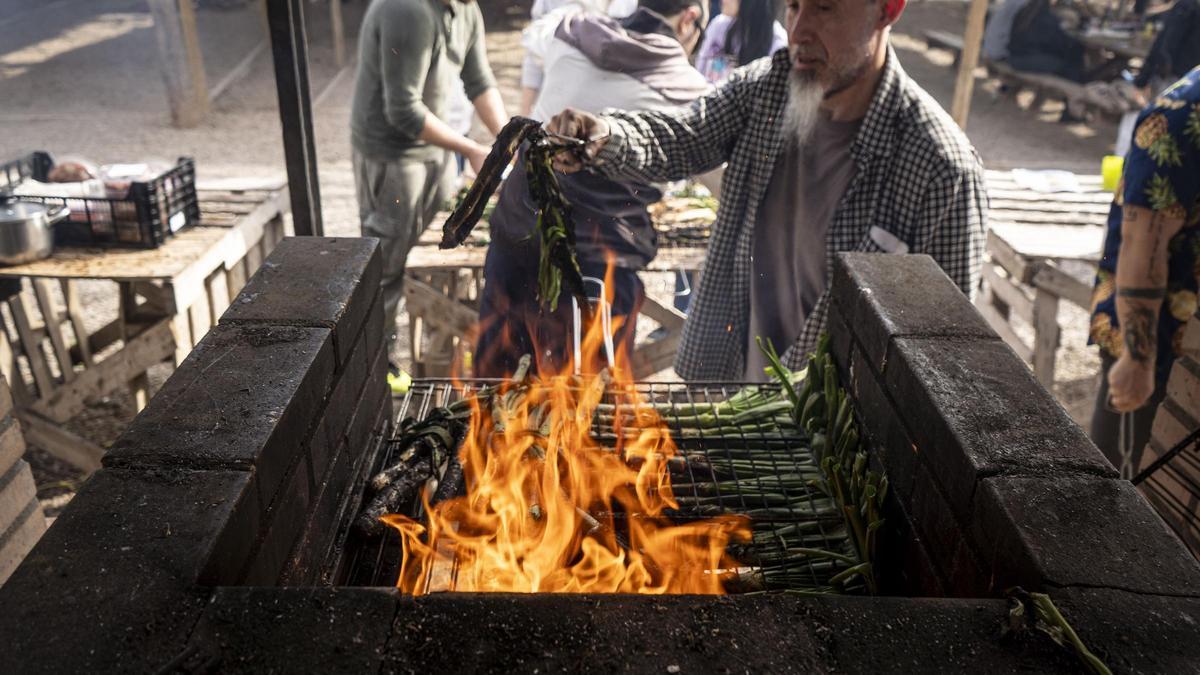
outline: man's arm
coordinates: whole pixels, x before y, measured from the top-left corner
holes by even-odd
[[[494,87],[486,90],[472,101],[474,108],[480,119],[493,135],[498,135],[500,130],[507,121],[507,117],[504,105],[498,90]]]
[[[487,58],[482,15],[476,3],[471,3],[466,11],[471,11],[474,18],[472,37],[464,58],[461,77],[467,97],[472,103],[482,122],[493,134],[497,134],[507,120],[502,100],[496,87],[496,82]]]
[[[598,172],[610,178],[651,183],[679,180],[714,169],[727,161],[738,138],[745,128],[752,109],[755,86],[763,73],[755,67],[752,71],[738,70],[718,89],[687,106],[670,110],[633,112],[609,111],[598,118],[587,113],[571,110],[556,115],[547,126],[550,131],[589,140],[589,164]],[[556,159],[556,168],[567,171],[578,170],[581,166],[564,152]]]
[[[1169,217],[1163,212],[1127,204],[1122,210],[1121,243],[1117,259],[1116,282],[1116,307],[1124,348],[1120,357],[1109,372],[1111,405],[1119,411],[1128,412],[1140,408],[1151,396],[1155,387],[1155,369],[1158,339],[1157,332],[1159,317],[1167,291],[1168,269],[1168,242],[1184,225],[1184,219]]]
[[[487,154],[487,149],[453,130],[428,109],[422,98],[433,49],[433,27],[424,13],[408,11],[402,6],[384,23],[381,33],[383,59],[381,65],[385,116],[390,124],[405,135],[466,156],[476,168]]]

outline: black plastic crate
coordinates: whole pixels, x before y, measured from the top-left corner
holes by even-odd
[[[48,196],[21,196],[22,200],[38,201],[52,206],[67,205],[72,215],[55,226],[55,244],[63,245],[140,248],[155,248],[180,229],[200,223],[200,213],[195,184],[195,166],[193,158],[178,159],[177,165],[152,180],[131,182],[126,198],[83,198]],[[54,163],[50,155],[44,152],[34,152],[27,156],[0,165],[0,193],[7,191],[28,178],[44,182]]]

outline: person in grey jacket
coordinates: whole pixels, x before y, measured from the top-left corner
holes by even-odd
[[[473,0],[374,0],[366,12],[360,32],[359,63],[351,115],[352,156],[362,235],[380,238],[383,261],[382,289],[385,306],[385,337],[395,340],[397,310],[403,295],[406,257],[449,193],[448,176],[451,153],[459,153],[478,171],[490,149],[451,129],[444,121],[451,88],[463,87],[480,119],[493,134],[497,133],[507,118],[486,55],[482,14]]]
[[[610,104],[641,110],[668,110],[690,103],[710,90],[709,84],[689,63],[688,54],[698,42],[706,21],[704,0],[640,0],[637,11],[620,21],[598,13],[568,12],[547,15],[526,29],[526,44],[545,68],[544,84],[532,113],[537,120],[568,105],[595,112]],[[536,209],[529,196],[524,161],[518,161],[502,189],[490,220],[492,240],[486,257],[480,315],[481,333],[474,352],[475,375],[482,377],[510,376],[524,354],[536,355],[533,372],[560,372],[565,365],[565,345],[571,344],[572,304],[565,298],[553,312],[539,306],[537,295],[539,241],[535,231]],[[581,273],[597,279],[609,279],[616,350],[632,351],[637,316],[645,295],[638,274],[657,254],[657,240],[647,208],[662,197],[660,187],[646,181],[617,181],[593,173],[560,177],[560,186],[570,205]],[[593,364],[580,364],[587,372]]]

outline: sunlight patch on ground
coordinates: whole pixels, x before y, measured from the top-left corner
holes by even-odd
[[[154,25],[152,17],[146,14],[122,13],[101,14],[87,23],[68,28],[58,35],[0,56],[0,79],[7,79],[23,75],[31,67],[75,50],[84,48],[125,35],[135,30],[149,28]]]
[[[952,53],[945,50],[928,48],[924,40],[904,33],[894,32],[890,36],[890,42],[895,49],[902,51],[909,51],[919,54],[931,63],[941,66],[951,66],[955,60]]]

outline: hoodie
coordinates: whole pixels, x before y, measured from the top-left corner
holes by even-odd
[[[669,27],[652,14],[641,10],[620,21],[604,16],[579,13],[549,14],[526,30],[526,46],[540,55],[545,65],[545,80],[533,117],[546,120],[567,106],[595,113],[610,107],[632,110],[661,110],[687,104],[709,91],[710,84],[694,69]],[[650,184],[616,181],[586,171],[559,177],[562,191],[571,204],[579,260],[603,263],[611,253],[620,267],[641,269],[657,254],[657,242],[647,207],[662,198],[661,190]],[[507,254],[536,256],[538,241],[533,234],[535,217],[522,160],[518,162],[501,189],[499,201],[490,222],[496,245],[507,249]]]

